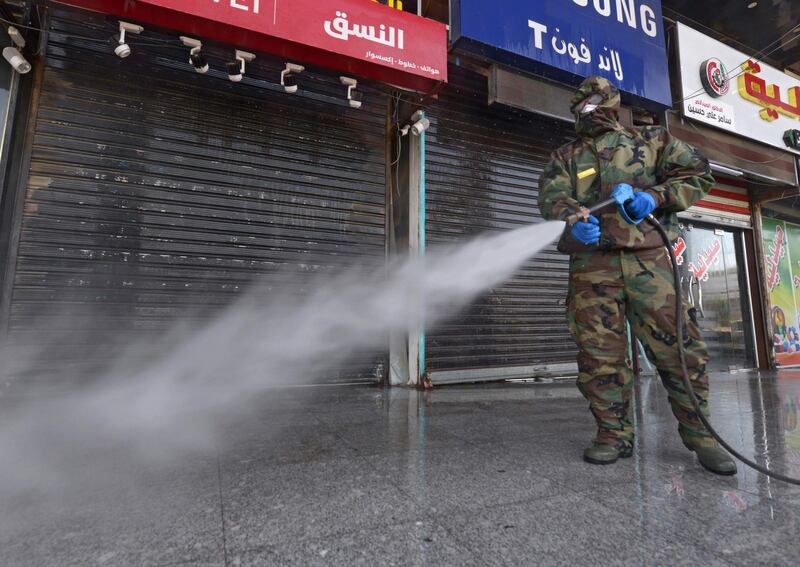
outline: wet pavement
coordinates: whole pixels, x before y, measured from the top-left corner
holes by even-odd
[[[604,468],[583,463],[579,457],[593,434],[593,419],[572,383],[481,385],[438,388],[428,392],[368,387],[331,387],[267,392],[242,416],[228,417],[213,450],[200,450],[172,465],[132,467],[123,459],[98,469],[87,461],[84,482],[47,498],[16,498],[4,507],[0,536],[0,565],[684,565],[797,565],[800,561],[800,490],[741,468],[738,477],[717,477],[703,470],[681,444],[664,390],[654,379],[642,379],[637,386],[635,457]],[[712,421],[734,445],[771,467],[800,477],[800,371],[776,373],[716,375],[712,376]]]

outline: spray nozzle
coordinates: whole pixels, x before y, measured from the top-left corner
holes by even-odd
[[[614,197],[600,202],[588,208],[582,206],[574,213],[565,219],[568,224],[572,224],[581,220],[585,222],[588,221],[589,215],[596,213],[607,207],[616,204]]]

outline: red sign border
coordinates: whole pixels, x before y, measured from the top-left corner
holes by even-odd
[[[431,20],[424,20],[428,23],[440,25],[445,56],[441,74],[439,79],[428,78],[377,63],[358,59],[322,49],[255,32],[183,12],[135,0],[58,0],[59,3],[91,10],[134,21],[173,30],[182,34],[223,43],[258,52],[265,52],[294,61],[316,65],[335,70],[344,74],[360,76],[423,93],[436,93],[447,81],[447,33],[445,25]],[[392,10],[376,3],[375,9]],[[405,14],[413,19],[419,16]]]

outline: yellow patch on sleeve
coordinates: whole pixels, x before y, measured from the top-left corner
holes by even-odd
[[[587,178],[596,174],[596,169],[594,167],[581,171],[577,173],[577,179],[580,180]]]

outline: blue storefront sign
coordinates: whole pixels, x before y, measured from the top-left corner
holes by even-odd
[[[455,47],[481,55],[502,63],[575,85],[585,76],[598,75],[608,78],[621,89],[627,102],[659,111],[671,106],[670,85],[660,0],[452,0],[452,37]]]

